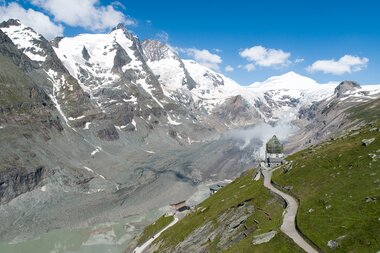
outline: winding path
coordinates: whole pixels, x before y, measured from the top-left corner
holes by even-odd
[[[296,200],[291,196],[279,190],[273,186],[271,181],[272,175],[272,170],[266,167],[262,167],[261,172],[264,178],[264,186],[273,192],[277,194],[283,198],[287,202],[287,206],[284,212],[283,218],[283,222],[281,226],[281,231],[285,233],[289,237],[298,245],[308,253],[318,253],[318,251],[313,248],[308,242],[306,242],[296,229],[295,220],[298,208],[298,204]]]
[[[179,218],[175,215],[174,214],[174,219],[169,225],[164,228],[143,244],[140,246],[135,248],[133,252],[134,253],[143,253],[146,248],[151,245],[154,240],[158,237],[166,230],[175,224],[179,221]]]

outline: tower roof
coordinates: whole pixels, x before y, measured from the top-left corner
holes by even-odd
[[[283,145],[279,140],[276,135],[272,135],[274,136],[268,141],[266,145],[266,149],[267,153],[283,153]]]

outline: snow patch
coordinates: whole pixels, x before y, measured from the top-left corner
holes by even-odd
[[[131,122],[135,129],[136,132],[137,130],[137,125],[134,119],[132,119],[132,122]]]
[[[67,118],[71,121],[78,120],[83,118],[86,116],[82,115],[80,116],[75,118],[71,117]]]
[[[67,125],[71,128],[72,127],[68,124],[68,120],[61,108],[61,107],[57,99],[57,96],[61,88],[65,83],[65,79],[63,75],[62,74],[61,78],[58,78],[58,73],[54,71],[51,69],[47,70],[49,71],[45,71],[48,76],[48,78],[51,82],[53,85],[53,90],[52,94],[48,94],[51,99],[55,105],[56,108],[61,115]]]
[[[93,156],[97,153],[103,150],[102,149],[102,148],[98,146],[97,146],[95,150],[91,152],[91,156]]]
[[[90,128],[88,127],[93,123],[90,122],[86,122],[84,128],[82,128],[86,130]]]
[[[168,113],[167,117],[169,124],[174,125],[181,125],[182,123],[181,122],[177,122],[177,121],[171,119],[170,115]]]
[[[137,104],[137,98],[135,96],[131,96],[131,98],[129,99],[123,99],[124,102],[132,102],[133,104]]]
[[[90,168],[85,166],[83,166],[85,170],[86,170],[98,176],[103,179],[104,179],[106,178],[102,175],[96,172]]]

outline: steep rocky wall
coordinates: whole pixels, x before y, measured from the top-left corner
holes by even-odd
[[[46,169],[43,167],[36,167],[38,168],[29,169],[21,168],[23,169],[13,168],[9,168],[0,172],[0,205],[8,202],[14,198],[26,192],[33,190],[46,176]]]

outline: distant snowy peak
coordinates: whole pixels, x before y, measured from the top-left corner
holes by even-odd
[[[146,40],[142,42],[143,53],[148,65],[157,77],[166,95],[171,97],[175,96],[174,92],[181,90],[181,89],[190,90],[194,88],[196,84],[192,78],[189,74],[184,64],[176,52],[169,46],[159,41],[155,40]]]
[[[43,47],[43,43],[47,41],[40,35],[31,28],[23,25],[19,20],[11,19],[0,24],[0,29],[8,36],[17,47],[19,49],[32,60],[38,62],[44,62],[46,59],[46,53]]]
[[[142,43],[143,50],[145,57],[146,55],[147,60],[155,61],[159,61],[163,59],[168,59],[181,60],[175,51],[167,45],[159,41],[155,40],[144,40]]]
[[[197,88],[202,89],[212,89],[219,88],[224,90],[229,91],[241,88],[241,86],[237,83],[231,79],[227,77],[222,74],[216,72],[207,67],[202,65],[194,60],[183,60],[186,67],[190,74],[197,84]]]
[[[127,30],[127,29],[124,24],[120,23],[118,25],[111,30],[110,34],[114,33],[114,32],[119,30],[120,31],[130,40],[132,41],[137,40],[138,40],[138,36],[133,34]]]
[[[264,89],[269,90],[289,89],[296,90],[304,90],[316,88],[320,85],[316,82],[316,81],[310,78],[303,76],[291,71],[285,74],[278,76],[273,76],[262,82],[256,82],[249,86],[251,87],[255,87]]]
[[[241,95],[242,87],[234,81],[229,78],[206,67],[193,60],[183,60],[186,69],[196,84],[195,88],[191,90],[191,93],[195,102],[202,108],[203,108],[210,114],[217,107],[224,103],[228,99],[234,96]]]

